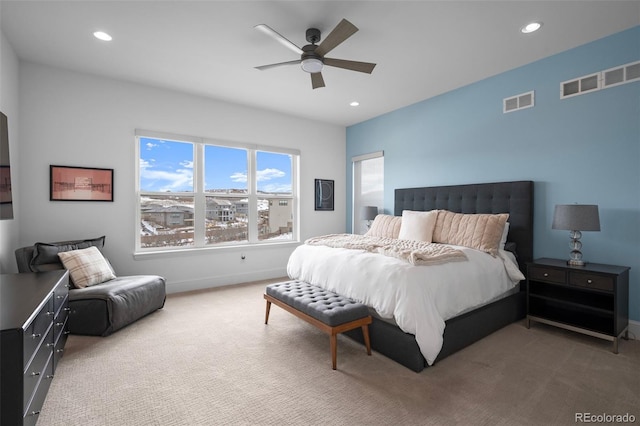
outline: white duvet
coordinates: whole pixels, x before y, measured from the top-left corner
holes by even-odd
[[[503,251],[496,257],[477,250],[458,246],[452,246],[464,252],[469,260],[436,265],[414,266],[399,259],[365,251],[303,244],[297,247],[289,258],[287,271],[290,278],[307,282],[351,298],[374,308],[382,318],[392,318],[403,331],[414,335],[422,354],[431,366],[442,348],[445,321],[463,312],[493,300],[514,287],[523,277],[516,265],[511,254]]]

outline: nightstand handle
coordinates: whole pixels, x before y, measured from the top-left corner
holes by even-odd
[[[543,275],[544,277],[548,277],[548,273],[544,273]]]
[[[587,284],[592,284],[592,280],[590,279],[588,279],[587,282]]]

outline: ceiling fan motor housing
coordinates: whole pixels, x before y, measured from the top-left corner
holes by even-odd
[[[321,31],[315,28],[310,28],[306,30],[306,39],[309,43],[316,44],[320,41],[321,37]]]

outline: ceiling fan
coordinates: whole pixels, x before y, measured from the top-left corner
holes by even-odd
[[[330,58],[324,56],[359,30],[347,19],[343,19],[328,35],[318,46],[321,38],[321,32],[315,28],[310,28],[306,30],[306,40],[310,43],[301,48],[290,41],[265,24],[256,25],[255,28],[270,36],[291,50],[301,55],[300,59],[296,60],[254,67],[259,70],[264,70],[280,66],[287,65],[300,64],[302,69],[311,75],[312,89],[326,87],[321,72],[324,66],[331,66],[370,74],[377,64]]]

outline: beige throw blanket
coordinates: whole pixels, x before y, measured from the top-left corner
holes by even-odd
[[[310,238],[304,242],[308,245],[322,245],[336,248],[355,249],[362,250],[374,253],[378,253],[403,260],[413,265],[425,265],[440,264],[448,262],[468,260],[466,255],[461,251],[442,244],[428,243],[417,241],[376,237],[353,234],[332,234]]]

